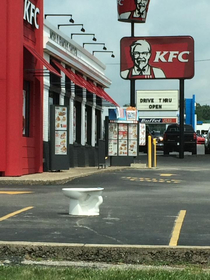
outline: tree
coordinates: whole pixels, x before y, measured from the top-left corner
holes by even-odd
[[[198,103],[196,103],[196,111],[197,119],[198,121],[202,121],[203,120],[202,115],[202,106]]]
[[[203,112],[202,116],[204,120],[210,120],[210,106],[209,105],[205,105],[201,107],[203,107],[202,114]]]
[[[196,108],[197,120],[200,121],[206,120],[210,120],[210,107],[209,105],[205,105],[201,106],[198,102],[196,105]]]

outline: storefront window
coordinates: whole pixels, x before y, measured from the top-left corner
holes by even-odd
[[[51,91],[49,93],[49,98],[51,99],[51,103],[50,101],[51,105],[59,105],[59,93]]]
[[[76,128],[76,135],[75,139],[76,138],[75,142],[78,144],[81,144],[81,103],[77,101],[75,101],[75,105],[74,103],[76,110],[75,114],[76,116],[76,124],[75,122]]]
[[[98,122],[97,117],[97,113],[95,116],[95,144],[97,144],[97,130],[98,132],[97,128],[97,124]]]
[[[30,129],[30,82],[28,81],[24,81],[23,98],[23,105],[22,122],[22,133],[24,137],[29,137]]]
[[[99,110],[96,110],[95,112],[96,128],[96,137],[95,142],[96,140],[96,145],[98,145],[98,142],[100,138],[101,124],[101,114]]]
[[[67,95],[70,96],[71,95],[71,91],[74,86],[71,82],[71,81],[66,75],[65,77],[65,87]]]
[[[51,71],[50,73],[50,86],[52,91],[59,93],[61,92],[61,78],[53,73]],[[51,61],[53,60],[50,60],[50,64],[55,68],[58,73],[60,73],[60,69]]]
[[[86,139],[86,144],[91,145],[91,141],[92,129],[92,107],[86,105],[86,110],[85,123]]]
[[[88,140],[87,133],[87,121],[88,123],[87,117],[88,119],[87,114],[87,109],[85,112],[85,142],[87,145],[87,138]]]
[[[64,104],[65,106],[69,106],[69,102],[70,98],[68,96],[64,96]]]
[[[76,142],[76,106],[74,106],[73,113],[73,142]]]

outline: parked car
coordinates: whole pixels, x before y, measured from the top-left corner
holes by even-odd
[[[197,135],[197,144],[205,144],[205,137],[202,136],[197,134],[196,137]]]
[[[180,148],[180,128],[179,124],[170,124],[164,134],[164,155],[169,154],[169,153],[174,151],[179,152]],[[190,125],[186,125],[185,123],[184,128],[184,151],[188,151],[193,153],[191,154],[197,154],[197,139],[196,134],[192,126]]]
[[[163,134],[159,131],[154,131],[154,129],[151,133],[151,134],[154,140],[155,138],[156,140],[156,149],[159,150],[163,150],[164,145],[163,140]]]
[[[210,154],[210,129],[209,129],[206,135],[205,142],[205,154]]]

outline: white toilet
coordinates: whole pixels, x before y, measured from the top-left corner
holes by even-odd
[[[102,192],[105,188],[63,188],[62,190],[65,196],[66,196],[70,199],[69,210],[69,214],[72,215],[83,215],[90,216],[99,215],[99,206],[102,204],[103,200],[102,196]]]

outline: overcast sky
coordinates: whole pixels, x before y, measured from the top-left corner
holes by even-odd
[[[196,101],[202,105],[206,104],[210,105],[210,37],[209,39],[210,18],[209,14],[210,8],[210,0],[151,0],[148,13],[146,24],[135,24],[135,36],[182,36],[189,35],[193,37],[195,41],[195,75],[193,79],[185,80],[185,98],[191,98],[195,93]],[[121,38],[131,36],[131,24],[117,21],[117,0],[44,0],[44,13],[68,13],[72,14],[76,24],[82,23],[87,33],[95,33],[98,42],[102,42],[106,44],[107,49],[114,52],[115,58],[111,58],[111,54],[107,53],[95,53],[95,56],[103,62],[106,66],[106,76],[112,81],[112,85],[106,91],[116,102],[122,106],[130,103],[130,80],[123,80],[120,76],[120,42]],[[147,80],[136,81],[136,90],[167,90],[179,89],[179,80]],[[76,26],[70,27],[59,27],[63,32],[70,36],[71,33],[80,33],[80,27]],[[48,20],[53,24],[68,23],[67,17],[49,17]],[[78,43],[82,45],[83,41],[92,43],[91,36],[74,36],[73,39]],[[86,45],[85,48],[91,52],[94,50],[102,50],[102,46]]]

